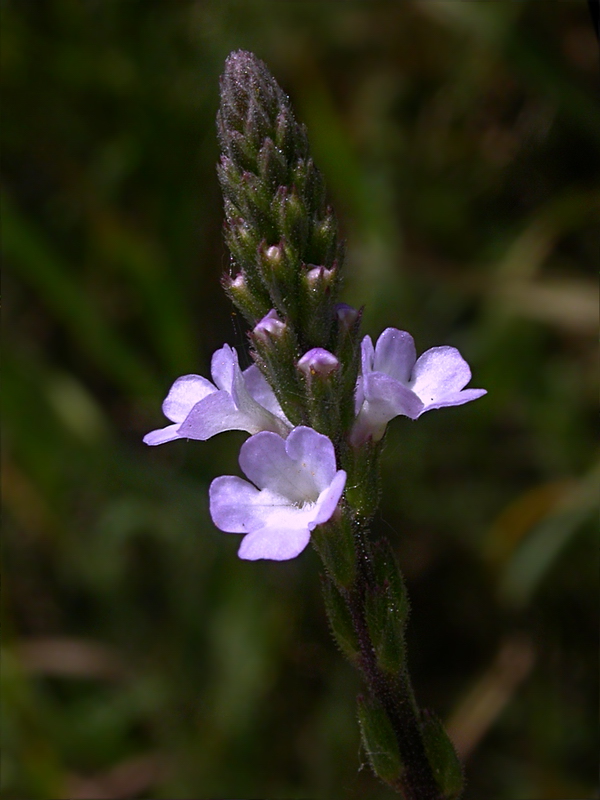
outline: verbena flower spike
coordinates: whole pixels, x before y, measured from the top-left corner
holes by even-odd
[[[177,379],[162,408],[173,424],[145,436],[147,444],[158,444],[178,438],[203,439],[234,428],[253,434],[241,447],[239,465],[249,481],[232,475],[217,477],[210,486],[210,511],[214,524],[224,532],[243,534],[238,556],[244,559],[284,561],[298,556],[310,541],[323,561],[323,593],[332,634],[341,651],[363,676],[367,692],[356,702],[362,741],[375,774],[408,800],[455,800],[462,792],[462,770],[451,743],[436,716],[418,707],[408,675],[404,634],[409,608],[403,581],[388,541],[371,539],[370,527],[379,499],[379,464],[387,425],[396,415],[417,419],[427,410],[470,402],[486,393],[480,389],[465,389],[472,373],[455,347],[434,347],[418,358],[410,334],[388,327],[374,346],[370,337],[360,335],[361,312],[338,301],[343,253],[332,208],[326,204],[324,182],[311,157],[305,128],[296,122],[290,102],[262,62],[249,52],[237,51],[228,57],[222,79],[218,129],[223,152],[218,170],[225,201],[225,237],[231,253],[230,272],[221,279],[226,293],[250,324],[250,352],[255,364],[241,372],[236,352],[226,345],[212,356],[212,382],[194,374]]]

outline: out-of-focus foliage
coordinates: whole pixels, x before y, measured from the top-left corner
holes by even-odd
[[[467,800],[596,797],[597,549],[595,541],[598,465],[595,425],[600,113],[597,101],[597,46],[584,2],[148,2],[9,0],[2,5],[4,313],[2,791],[5,798],[391,798],[363,766],[354,711],[358,680],[330,642],[319,592],[318,561],[311,551],[286,564],[239,562],[236,537],[216,532],[207,514],[207,485],[215,475],[234,473],[241,434],[225,434],[204,444],[177,442],[152,450],[141,445],[142,434],[161,424],[160,403],[175,376],[207,370],[211,352],[225,341],[245,348],[244,330],[220,291],[219,276],[229,263],[221,238],[222,210],[215,172],[218,77],[230,49],[248,48],[264,59],[290,96],[308,133],[348,238],[346,302],[365,306],[365,334],[393,326],[411,330],[421,350],[440,343],[458,345],[488,396],[469,406],[432,412],[416,423],[396,419],[388,436],[378,531],[391,536],[412,598],[408,656],[419,701],[444,717],[467,766]]]

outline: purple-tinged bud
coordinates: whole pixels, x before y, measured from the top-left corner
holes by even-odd
[[[305,353],[299,360],[296,366],[307,378],[317,375],[321,377],[327,377],[339,368],[339,362],[336,356],[323,348],[317,347]]]
[[[282,263],[283,259],[283,255],[282,248],[278,245],[270,245],[266,250],[264,254],[266,259],[272,267],[277,267]]]
[[[264,298],[264,291],[254,292],[250,278],[243,272],[239,272],[235,277],[225,274],[222,277],[222,284],[228,296],[251,324],[253,324],[265,314],[268,307],[268,297]]]
[[[306,280],[309,288],[314,290],[322,286],[330,287],[335,279],[335,269],[328,269],[322,266],[317,266],[308,270],[306,274]]]
[[[351,306],[345,303],[339,303],[335,305],[335,313],[339,322],[341,327],[347,330],[351,329],[359,318],[360,312]]]
[[[289,269],[284,248],[281,243],[268,246],[265,241],[260,245],[259,256],[259,268],[265,283],[271,290],[287,283]]]
[[[225,227],[225,239],[234,259],[234,263],[239,266],[252,271],[256,257],[259,241],[254,230],[239,216],[234,216],[229,219]]]
[[[265,343],[273,339],[279,339],[283,337],[287,330],[287,325],[280,320],[275,309],[271,309],[256,325],[252,332],[253,337]]]
[[[339,414],[339,402],[338,381],[340,373],[340,362],[335,355],[321,347],[316,347],[305,353],[296,363],[297,372],[302,373],[303,378],[302,382],[305,394],[310,423],[315,429],[330,437],[335,436],[340,429]]]

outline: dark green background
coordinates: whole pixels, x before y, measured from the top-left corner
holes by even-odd
[[[216,475],[236,473],[241,434],[226,433],[206,443],[178,442],[150,450],[140,442],[144,432],[164,424],[159,405],[175,377],[190,371],[207,375],[211,353],[225,341],[245,351],[245,328],[222,294],[218,280],[229,260],[220,236],[223,216],[215,172],[218,77],[230,49],[249,48],[267,62],[304,121],[348,242],[344,300],[365,307],[364,332],[376,336],[388,325],[411,331],[420,350],[444,343],[459,347],[488,396],[469,405],[393,422],[384,458],[382,507],[374,531],[391,537],[407,579],[413,607],[409,631],[409,659],[419,701],[442,715],[467,761],[467,800],[525,800],[596,797],[597,707],[597,356],[596,352],[600,121],[596,40],[584,2],[184,2],[13,0],[2,7],[4,327],[3,453],[4,457],[2,791],[5,798],[392,798],[370,773],[359,744],[354,701],[360,682],[329,639],[320,596],[318,559],[310,549],[290,563],[243,563],[235,557],[239,539],[216,531],[207,514],[207,486]]]

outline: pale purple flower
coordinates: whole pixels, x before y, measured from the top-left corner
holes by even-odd
[[[301,426],[293,429],[285,440],[273,432],[262,432],[251,437],[242,445],[239,458],[240,467],[252,483],[235,476],[222,476],[215,479],[210,486],[210,511],[214,524],[224,532],[246,534],[237,553],[242,559],[253,560],[261,559],[284,560],[296,557],[308,544],[312,529],[332,518],[345,486],[346,474],[343,470],[337,471],[334,447],[329,439],[311,428]]]
[[[186,375],[177,379],[171,388],[162,406],[164,414],[173,424],[151,432],[144,437],[144,442],[149,445],[156,445],[179,438],[205,440],[221,432],[231,430],[242,430],[252,434],[262,431],[272,431],[285,437],[292,427],[285,416],[270,386],[255,365],[241,371],[236,350],[225,345],[214,353],[211,364],[211,373],[214,383],[198,375]]]
[[[417,358],[413,337],[406,332],[389,327],[380,336],[374,349],[371,337],[365,336],[362,342],[362,361],[361,374],[357,383],[355,402],[357,417],[351,436],[352,443],[359,444],[371,436],[375,442],[383,436],[387,423],[396,416],[403,415],[416,419],[427,411],[441,407],[460,405],[478,398],[487,393],[482,389],[463,389],[471,379],[470,368],[457,349],[449,346],[433,347]]]

